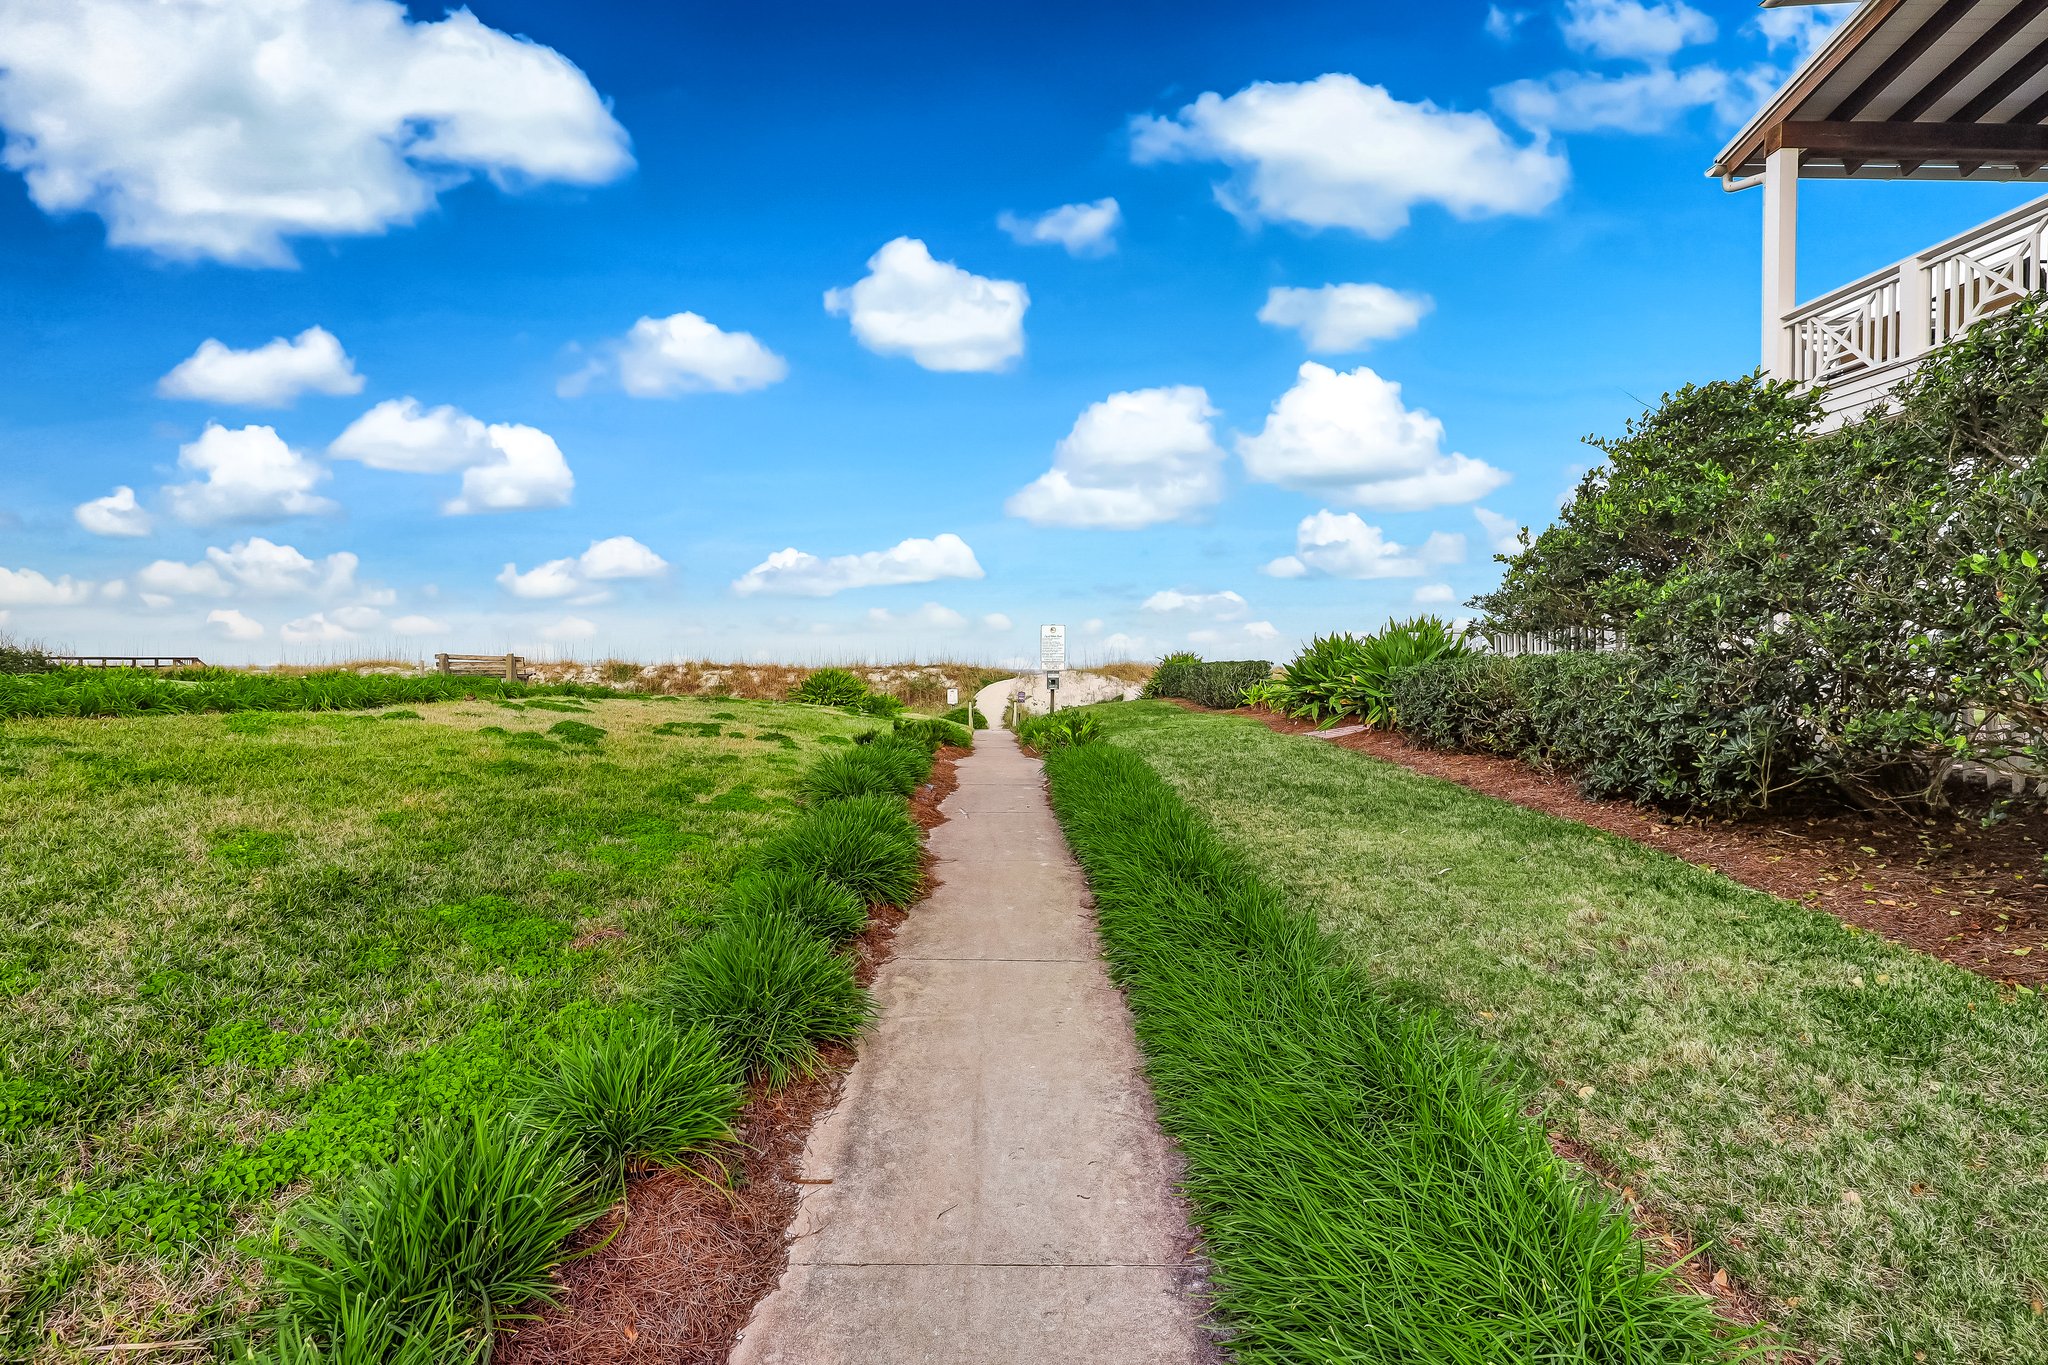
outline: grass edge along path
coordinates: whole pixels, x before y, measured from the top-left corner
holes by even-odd
[[[1127,993],[1163,1125],[1186,1153],[1186,1187],[1216,1270],[1217,1306],[1238,1362],[1410,1362],[1480,1365],[1511,1359],[1627,1365],[1735,1360],[1768,1342],[1758,1331],[1730,1324],[1654,1265],[1610,1201],[1553,1155],[1543,1128],[1520,1114],[1518,1090],[1438,1012],[1392,1002],[1337,956],[1310,916],[1293,911],[1249,870],[1136,753],[1106,744],[1079,744],[1047,755],[1053,807],[1091,884],[1112,977]]]
[[[849,959],[781,894],[764,907],[742,873],[727,912],[709,931],[681,946],[667,975],[644,1004],[615,1009],[598,1029],[566,1043],[554,1067],[521,1079],[529,1104],[497,1117],[428,1125],[390,1166],[370,1169],[333,1197],[307,1199],[286,1212],[263,1255],[280,1298],[254,1326],[273,1329],[268,1344],[244,1344],[244,1358],[269,1365],[441,1365],[489,1356],[497,1326],[556,1302],[558,1266],[601,1248],[567,1240],[614,1204],[622,1169],[651,1159],[677,1163],[730,1139],[744,1079],[778,1085],[820,1067],[819,1042],[851,1042],[868,1024],[874,1008]],[[819,903],[852,891],[868,906],[914,898],[922,881],[922,837],[904,798],[927,777],[939,743],[962,737],[958,728],[923,722],[861,737],[866,783],[842,781],[754,852],[755,877],[785,867],[813,876]],[[673,1066],[677,1052],[691,1053],[695,1066]]]

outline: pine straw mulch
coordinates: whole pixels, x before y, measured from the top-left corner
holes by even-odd
[[[737,1140],[685,1167],[653,1171],[632,1181],[623,1204],[582,1234],[577,1247],[598,1249],[564,1267],[559,1274],[560,1304],[505,1336],[492,1355],[497,1365],[604,1365],[661,1361],[662,1365],[722,1365],[757,1302],[775,1287],[786,1264],[786,1231],[798,1206],[800,1161],[812,1126],[837,1100],[856,1053],[846,1046],[824,1048],[821,1072],[772,1092],[756,1082],[736,1124]],[[909,912],[888,906],[872,912],[870,928],[851,945],[859,980],[867,986],[892,952],[894,934]],[[956,762],[967,750],[940,749],[930,782],[911,799],[911,814],[926,831],[946,820],[939,807],[957,786]],[[927,853],[926,895],[934,887]]]
[[[1821,910],[1842,921],[2000,982],[2037,988],[2048,982],[2048,875],[2041,856],[2048,847],[2048,817],[2037,811],[2015,811],[1986,828],[1979,810],[1959,809],[1942,818],[1920,820],[1852,811],[1792,812],[1732,822],[1680,815],[1626,802],[1583,797],[1568,779],[1512,759],[1423,748],[1394,733],[1363,731],[1323,740],[1520,805],[1601,829],[1715,871],[1750,887]],[[1315,726],[1263,712],[1246,712],[1278,732],[1305,733]]]

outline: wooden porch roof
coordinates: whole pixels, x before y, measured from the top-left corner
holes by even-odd
[[[1721,153],[1708,174],[1745,177],[1762,171],[1766,155],[1783,148],[1800,148],[1800,176],[1816,178],[1897,179],[2048,180],[2048,0],[1867,0]],[[1819,0],[1763,0],[1767,8]]]

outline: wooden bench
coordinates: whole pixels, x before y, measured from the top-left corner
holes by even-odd
[[[435,657],[437,671],[443,675],[500,677],[506,681],[524,681],[532,678],[530,673],[522,671],[527,661],[515,654],[493,655],[478,655],[437,653]]]

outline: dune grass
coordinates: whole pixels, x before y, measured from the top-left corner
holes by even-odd
[[[1540,1108],[1541,1122],[1591,1147],[1635,1191],[1767,1299],[1778,1322],[1826,1358],[1852,1363],[2048,1360],[2048,1015],[2043,1002],[1611,835],[1499,802],[1321,742],[1276,734],[1244,717],[1195,715],[1159,704],[1133,703],[1096,709],[1114,744],[1143,757],[1221,840],[1294,906],[1313,911],[1350,959],[1392,997],[1444,1005],[1461,1030],[1517,1064],[1520,1099]]]
[[[1113,975],[1127,993],[1163,1124],[1187,1155],[1187,1187],[1220,1290],[1218,1309],[1236,1361],[1476,1365],[1530,1361],[1642,1365],[1733,1360],[1743,1346],[1699,1299],[1649,1265],[1623,1220],[1559,1162],[1482,1050],[1426,1012],[1388,998],[1215,836],[1130,749],[1095,743],[1060,748],[1047,759],[1055,809],[1089,878]]]
[[[236,1242],[271,1225],[281,1196],[340,1191],[355,1168],[398,1156],[400,1132],[442,1114],[470,1119],[504,1109],[512,1075],[582,1032],[609,1001],[645,992],[682,942],[710,921],[731,872],[765,833],[789,821],[803,766],[873,723],[825,710],[728,699],[553,699],[418,703],[397,714],[276,712],[11,721],[0,727],[0,1292],[0,1358],[88,1359],[88,1348],[122,1342],[222,1339],[255,1303],[253,1259]]]

